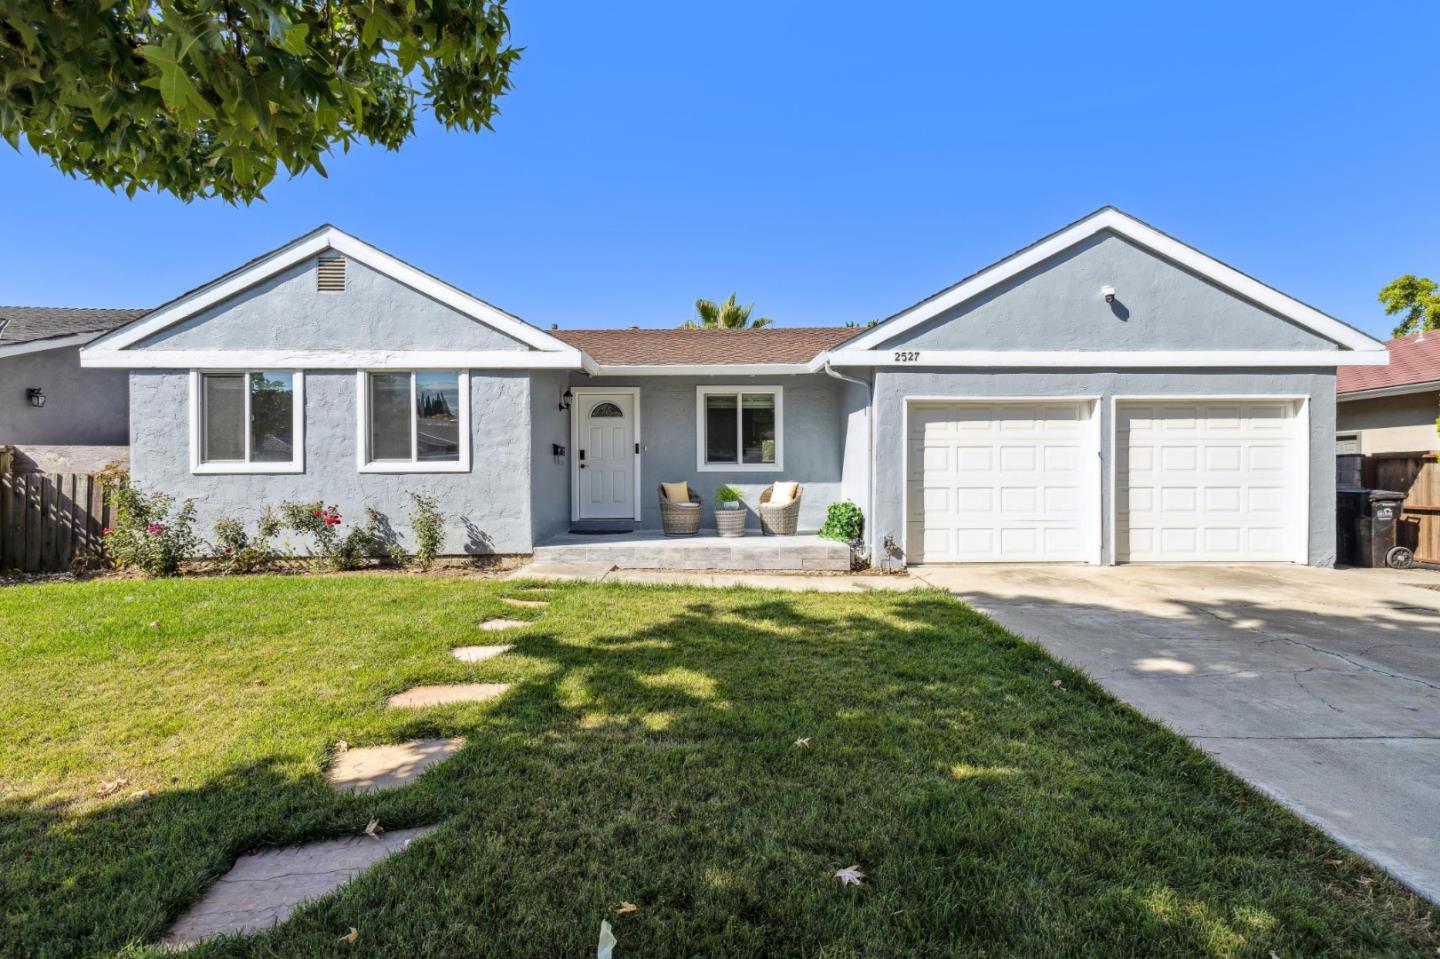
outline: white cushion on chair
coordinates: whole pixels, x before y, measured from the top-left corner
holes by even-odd
[[[777,482],[773,484],[769,505],[776,506],[788,505],[795,497],[796,491],[799,484],[795,482]]]

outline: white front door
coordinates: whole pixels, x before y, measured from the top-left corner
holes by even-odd
[[[906,553],[911,563],[1006,562],[1093,562],[1097,559],[1100,500],[1099,491],[1098,431],[1094,401],[1054,400],[979,402],[913,402],[909,407]]]
[[[632,392],[603,393],[586,391],[575,396],[573,406],[577,426],[575,464],[577,475],[577,516],[582,519],[631,519],[635,516],[636,442],[636,394]]]
[[[1121,562],[1209,562],[1304,561],[1306,482],[1299,403],[1288,399],[1259,398],[1234,401],[1124,401],[1116,407],[1116,559]]]

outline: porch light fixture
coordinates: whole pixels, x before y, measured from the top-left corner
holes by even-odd
[[[1115,300],[1115,290],[1113,286],[1107,285],[1102,287],[1101,293],[1104,299],[1107,304],[1113,304]]]
[[[46,399],[45,395],[40,387],[32,387],[27,389],[26,394],[29,402],[32,407],[41,408],[45,406]]]
[[[562,396],[558,407],[560,411],[566,411],[570,410],[573,397],[572,391],[567,387]]]

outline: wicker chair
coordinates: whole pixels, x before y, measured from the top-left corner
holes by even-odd
[[[663,534],[669,536],[688,536],[695,535],[699,532],[702,515],[702,497],[692,489],[689,490],[689,502],[681,503],[668,499],[663,484],[658,487]]]
[[[796,533],[803,487],[797,485],[793,499],[783,504],[769,505],[775,487],[771,485],[760,494],[758,509],[763,534],[769,535],[792,535]]]

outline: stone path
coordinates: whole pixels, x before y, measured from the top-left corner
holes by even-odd
[[[330,893],[362,871],[405,848],[409,842],[430,832],[434,826],[381,833],[378,839],[364,837],[325,841],[284,849],[269,850],[241,857],[227,874],[219,879],[196,905],[186,912],[165,936],[163,943],[172,947],[182,947],[223,934],[260,932],[288,918],[301,903]]]
[[[552,580],[598,582],[605,579],[614,567],[612,563],[596,562],[592,563],[533,562],[509,572],[504,578],[514,580]]]
[[[413,687],[389,698],[386,705],[392,708],[412,708],[471,702],[486,702],[497,698],[509,689],[509,684],[483,683],[445,684]]]
[[[485,621],[480,624],[480,628],[485,631],[500,631],[523,627],[529,625],[528,621],[498,618]]]
[[[548,606],[550,602],[543,600],[530,600],[507,597],[502,597],[502,602],[512,606],[526,608],[543,608]]]
[[[514,645],[491,645],[489,646],[468,646],[452,648],[451,655],[463,662],[475,663],[496,657],[513,649]]]
[[[351,748],[337,756],[327,772],[327,779],[337,791],[361,792],[400,787],[411,783],[427,770],[449,758],[464,747],[464,738],[422,740],[372,747]]]

